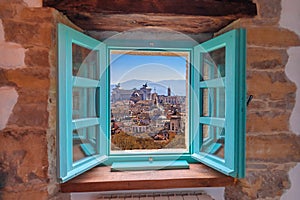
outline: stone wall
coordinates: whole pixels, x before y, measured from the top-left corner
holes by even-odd
[[[287,51],[290,47],[300,46],[300,39],[298,35],[287,29],[280,27],[279,22],[281,11],[281,0],[276,0],[271,2],[266,0],[256,0],[258,11],[258,16],[252,19],[240,19],[220,32],[235,28],[242,27],[247,29],[247,94],[255,95],[248,108],[247,119],[247,167],[246,178],[241,180],[234,186],[227,187],[225,190],[225,199],[280,199],[285,190],[291,187],[288,174],[289,170],[300,161],[300,137],[290,130],[290,124],[289,120],[295,103],[296,93],[296,87],[294,83],[289,80],[285,73],[285,69],[289,58]]]
[[[55,130],[56,126],[55,116],[56,82],[56,23],[61,22],[74,26],[68,20],[55,10],[50,8],[41,8],[42,0],[11,0],[9,1],[0,1],[0,98],[0,191],[0,199],[26,200],[60,198],[57,194],[56,171]],[[64,195],[63,199],[69,198]]]
[[[56,23],[61,22],[74,27],[69,21],[52,8],[41,8],[41,0],[16,0],[0,1],[0,141],[0,199],[69,199],[68,194],[59,194],[56,178],[56,85]],[[300,46],[300,38],[293,32],[279,26],[279,22],[281,11],[281,0],[275,0],[271,3],[267,0],[255,0],[258,7],[258,16],[252,19],[240,19],[222,31],[226,31],[235,27],[245,27],[248,32],[247,73],[248,95],[253,94],[254,98],[248,107],[247,124],[247,171],[246,178],[241,180],[234,186],[226,187],[225,192],[225,199],[279,199],[285,190],[291,187],[288,174],[289,170],[300,161],[300,136],[295,135],[290,129],[289,119],[295,104],[296,85],[286,77],[285,68],[289,58],[287,51],[290,47]]]

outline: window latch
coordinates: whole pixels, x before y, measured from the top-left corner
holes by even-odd
[[[253,98],[253,95],[250,95],[247,100],[246,106],[247,104],[247,107]]]

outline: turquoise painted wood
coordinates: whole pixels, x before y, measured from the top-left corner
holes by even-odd
[[[218,143],[212,142],[211,144],[206,146],[205,148],[205,152],[207,152],[211,154],[213,154],[217,152],[222,146],[222,145]]]
[[[148,160],[149,156],[163,161],[166,160],[176,160],[184,158],[185,159],[187,158],[187,154],[190,158],[190,147],[188,147],[188,150],[184,152],[181,151],[177,152],[172,151],[174,152],[153,151],[149,150],[149,151],[132,152],[124,151],[124,153],[116,153],[110,152],[110,148],[109,151],[109,161],[106,163],[110,164],[116,162],[121,162],[130,160],[131,161],[139,161]],[[108,41],[108,44],[112,45],[108,47],[108,56],[110,53],[110,51],[117,50],[123,50],[124,52],[128,51],[129,52],[133,50],[143,51],[147,52],[152,51],[160,51],[181,52],[179,53],[186,52],[190,54],[191,54],[191,48],[184,47],[180,48],[179,47],[175,48],[173,48],[174,44],[170,45],[166,45],[164,48],[155,46],[147,47],[143,41],[135,41],[130,45],[127,46],[123,44],[129,44],[128,41],[124,41],[120,40],[118,41],[122,43],[117,43]],[[112,62],[109,59],[108,63]],[[188,73],[189,75],[190,77],[190,73]]]
[[[101,119],[98,118],[84,118],[80,119],[72,120],[72,124],[73,130],[80,129],[87,127],[94,126],[99,124],[99,120]]]
[[[86,78],[78,77],[74,76],[72,77],[73,83],[73,87],[88,88],[95,88],[99,86],[99,81]]]
[[[208,67],[209,65],[208,74],[209,80],[206,81],[202,80],[200,82],[200,87],[201,89],[204,84],[204,88],[207,88],[208,90],[208,98],[207,96],[208,104],[208,112],[210,117],[214,117],[215,111],[215,102],[219,100],[214,96],[214,90],[216,86],[221,87],[223,87],[224,83],[222,83],[223,80],[214,79],[215,75],[215,63],[211,63],[210,61]],[[211,143],[215,141],[214,128],[210,123],[208,127],[208,137],[205,137],[201,140],[203,140],[203,143],[201,147],[201,151],[209,152],[203,148],[207,143]],[[206,124],[201,122],[201,117],[200,120],[201,125]],[[200,71],[202,71],[202,73],[204,73],[204,69]],[[219,123],[215,123],[220,125],[220,121]],[[222,125],[223,125],[222,121],[221,124]],[[204,59],[207,60],[209,59]]]
[[[217,104],[216,105],[216,117],[218,118],[222,117],[225,112],[225,107],[221,106],[222,100],[225,101],[225,78],[223,78],[225,73],[224,68],[225,67],[219,64],[217,67],[218,72],[218,78],[222,78],[224,82],[223,85],[224,86],[220,88],[216,88],[216,98],[219,100]],[[221,137],[221,132],[218,128],[216,131],[216,138],[220,139]],[[221,129],[223,130],[225,129]]]
[[[135,44],[128,48],[126,42],[119,45],[114,41],[109,45],[116,44],[107,48],[105,44],[93,39],[63,25],[58,24],[58,51],[59,55],[58,80],[58,110],[59,166],[58,175],[62,183],[101,163],[109,164],[121,162],[127,162],[127,168],[132,169],[136,166],[145,169],[145,164],[149,165],[149,156],[155,160],[153,167],[171,166],[169,162],[177,163],[173,165],[182,166],[178,164],[187,161],[192,162],[196,160],[224,173],[236,177],[243,177],[245,169],[245,112],[246,107],[245,92],[245,30],[241,29],[232,31],[206,42],[191,49],[191,44],[186,45],[182,44],[176,47],[175,43],[171,45],[148,47],[146,43],[142,47]],[[191,63],[189,77],[189,131],[190,147],[186,152],[178,153],[164,153],[160,152],[154,153],[135,153],[111,154],[110,149],[110,97],[109,51],[115,49],[131,50],[136,49],[150,51],[189,51],[191,56]],[[80,77],[72,74],[72,43],[97,52],[97,61],[91,65],[94,70],[85,74],[87,77]],[[219,76],[215,78],[211,75],[215,72],[210,71],[210,80],[202,81],[202,63],[215,64],[203,59],[203,53],[226,47],[225,77]],[[218,103],[210,103],[209,109],[210,117],[203,117],[201,113],[203,109],[202,88],[218,91],[212,102],[219,102],[224,95],[221,95],[220,90],[225,88],[225,118],[219,116],[224,110]],[[226,132],[225,136],[225,160],[211,154],[222,147],[216,141],[221,133],[216,134],[210,130],[210,137],[204,141],[202,126],[207,125],[225,128]],[[84,139],[89,142],[80,145],[87,157],[73,163],[73,139]],[[73,100],[72,88],[80,88],[84,89],[80,94],[81,100],[87,104],[78,110],[73,110],[72,104]],[[97,91],[90,97],[87,88],[93,88]],[[87,78],[96,73],[99,69],[99,75],[98,79]],[[87,116],[96,108],[96,118]],[[72,114],[81,114],[81,119],[72,119]],[[89,103],[90,98],[95,99],[96,105]],[[73,130],[78,131],[79,135],[73,134]],[[91,130],[86,133],[84,129]],[[217,106],[216,110],[213,106]]]
[[[96,153],[95,149],[93,145],[89,143],[82,143],[84,144],[80,144],[80,146],[85,155],[90,156],[94,155]]]
[[[101,90],[102,93],[109,93],[107,82],[107,73],[106,46],[102,43],[62,24],[58,24],[58,144],[58,177],[62,183],[107,160],[107,143],[99,140],[103,134],[107,134],[107,131],[100,128],[107,125],[107,120],[108,110],[103,108],[105,108],[107,104],[106,96],[100,98],[95,102],[96,106],[99,110],[95,113],[102,113],[103,117],[87,118],[95,108],[91,107],[87,101],[94,95],[87,91],[90,88],[95,88],[96,90]],[[87,77],[81,77],[73,76],[73,44],[87,49],[96,52],[97,55],[95,63],[97,63],[94,70],[102,69],[102,74],[99,75],[98,80],[88,78],[90,74],[96,73],[93,71],[82,73]],[[84,158],[74,162],[73,159],[73,140],[79,140],[96,141],[96,148],[94,153],[88,155]],[[73,88],[83,88],[79,93],[80,106],[78,110],[73,110]],[[73,114],[78,114],[81,119],[72,119]],[[78,131],[78,135],[73,134],[74,129]],[[87,150],[87,145],[81,146]]]
[[[246,88],[246,54],[247,56],[246,49],[246,30],[244,29],[240,29],[238,33],[238,37],[239,37],[236,44],[235,51],[239,56],[235,56],[235,61],[239,67],[237,71],[239,75],[238,80],[238,84],[237,88],[238,96],[236,97],[239,105],[236,111],[239,120],[236,128],[239,132],[236,139],[239,143],[238,145],[235,145],[235,151],[237,154],[238,160],[237,158],[236,165],[239,166],[237,170],[238,176],[239,178],[245,177],[246,167],[246,111],[247,107],[246,103],[247,99]]]
[[[115,172],[116,171],[136,171],[153,170],[157,170],[176,169],[189,169],[189,165],[187,161],[183,160],[169,160],[171,161],[165,160],[167,161],[150,161],[130,162],[114,162],[111,167],[111,171]]]
[[[194,49],[194,60],[198,60],[199,62],[192,65],[199,67],[198,71],[201,71],[203,66],[201,61],[204,53],[213,51],[225,47],[225,86],[225,119],[217,118],[219,122],[205,117],[200,117],[199,125],[204,124],[225,127],[225,154],[224,159],[219,158],[211,154],[209,154],[197,150],[198,147],[195,147],[192,157],[207,165],[228,175],[235,177],[243,177],[245,172],[245,112],[246,107],[245,68],[245,63],[246,55],[245,50],[246,38],[244,29],[236,29],[238,30],[233,30],[197,46]],[[198,80],[192,80],[192,85],[196,85],[210,88],[216,86],[216,84],[212,84],[198,83]],[[194,115],[198,116],[202,114],[194,112]],[[201,137],[199,143],[202,144]],[[223,125],[220,121],[224,121]]]
[[[208,117],[200,117],[199,121],[201,124],[212,125],[210,126],[215,126],[223,128],[225,124],[225,120],[226,121],[224,118]]]
[[[194,47],[194,46],[199,44],[194,40],[175,40],[171,42],[162,40],[136,40],[132,39],[128,40],[124,39],[118,39],[112,38],[114,39],[108,39],[105,41],[106,45],[112,47],[116,47],[119,49],[131,49],[131,50],[135,49],[144,50],[163,50],[168,51],[171,49],[175,49],[179,50],[186,49],[190,49]]]
[[[201,81],[199,84],[200,88],[217,88],[224,87],[225,85],[225,78],[215,78],[217,79],[213,79],[205,81]]]
[[[203,61],[201,57],[197,55],[195,51],[192,51],[191,70],[190,74],[189,86],[190,84],[189,94],[190,92],[189,99],[190,97],[189,106],[189,110],[190,114],[189,116],[191,120],[189,120],[189,128],[191,141],[191,145],[190,146],[191,152],[198,153],[200,152],[200,148],[202,144],[202,139],[203,135],[202,126],[200,126],[200,112],[203,108],[202,97],[202,93],[200,93],[200,88],[199,84],[202,79],[199,63],[203,63]]]

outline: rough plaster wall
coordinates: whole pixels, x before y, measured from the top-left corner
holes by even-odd
[[[24,57],[25,59],[25,49],[18,44],[10,43],[2,43],[0,47],[1,56],[0,59],[0,66],[2,66],[2,68],[16,68],[24,66],[25,64]]]
[[[0,130],[4,129],[6,126],[9,117],[12,112],[13,108],[17,101],[18,97],[18,95],[16,91],[13,87],[9,87],[3,86],[5,87],[0,87],[0,96],[6,98],[0,98]]]
[[[300,47],[293,47],[289,49],[288,50],[289,59],[286,67],[286,71],[285,71],[288,77],[297,85],[296,100],[294,108],[290,118],[290,128],[295,134],[300,135],[300,125],[299,121],[300,117],[300,56],[299,58],[300,52]],[[299,33],[299,38],[300,36],[300,31]],[[299,5],[299,9],[300,11],[300,7]],[[300,1],[299,4],[300,6]],[[300,16],[299,19],[300,21]]]
[[[290,169],[289,175],[291,183],[291,187],[281,198],[281,200],[295,200],[299,199],[300,193],[299,189],[300,181],[300,163],[298,163],[291,171]]]
[[[25,49],[20,45],[15,43],[9,42],[5,42],[5,37],[4,30],[1,18],[0,21],[0,56],[1,54],[0,61],[0,68],[11,69],[12,69],[25,66]]]
[[[299,121],[300,117],[300,56],[299,58],[300,52],[300,47],[293,47],[288,50],[289,59],[286,68],[286,73],[289,78],[296,84],[297,88],[295,105],[290,119],[290,128],[295,134],[300,135],[300,125]],[[300,2],[297,0],[282,0],[282,8],[280,21],[280,25],[293,31],[300,37],[300,27],[299,23],[300,17]],[[300,195],[299,184],[300,186],[300,162],[289,172],[289,178],[291,182],[291,188],[282,196],[281,200],[291,200],[298,199]]]
[[[42,7],[43,1],[44,0],[24,0],[24,1],[27,5],[29,7]]]
[[[293,81],[294,81],[297,86],[297,94],[296,99],[299,101],[296,101],[294,109],[290,120],[291,126],[291,130],[298,135],[300,135],[300,126],[299,122],[300,116],[300,66],[299,68],[300,59],[299,54],[300,56],[300,47],[293,47],[288,50],[289,58],[289,60],[286,67],[286,73],[289,78]],[[298,34],[299,38],[300,36],[300,26],[299,22],[300,18],[300,1],[296,0],[282,0],[282,10],[280,22],[280,25],[293,31]]]
[[[4,35],[4,31],[2,21],[0,18],[0,43],[3,43],[5,39]]]
[[[9,43],[5,42],[5,36],[2,21],[0,18],[0,69],[3,68],[10,69],[14,68],[18,68],[20,66],[24,66],[25,50],[25,49],[16,44],[12,43]],[[0,87],[0,97],[6,97],[4,98],[0,98],[0,130],[4,129],[5,128],[9,118],[17,101],[18,97],[18,95],[14,87],[9,87],[3,86],[5,87]]]

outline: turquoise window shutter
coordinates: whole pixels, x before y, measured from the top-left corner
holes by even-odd
[[[178,160],[199,161],[225,174],[235,177],[244,177],[245,171],[245,132],[246,102],[245,65],[246,53],[245,49],[246,41],[246,34],[244,29],[238,29],[226,33],[193,48],[180,47],[171,49],[160,47],[159,50],[187,51],[191,53],[191,63],[189,79],[189,135],[190,147],[188,151],[179,155],[170,153],[154,155],[158,162],[169,160]],[[58,28],[58,143],[58,176],[61,182],[65,182],[78,175],[104,162],[109,163],[116,161],[125,161],[129,163],[137,161],[146,161],[150,156],[146,154],[132,154],[110,155],[110,88],[108,60],[109,60],[108,47],[103,43],[59,23]],[[158,50],[154,48],[147,47],[147,50]],[[135,49],[134,46],[128,49]]]
[[[58,175],[59,179],[64,182],[107,160],[108,150],[108,133],[109,124],[108,97],[109,93],[106,48],[105,44],[98,41],[68,27],[62,24],[58,24],[58,164],[59,162]]]
[[[197,160],[225,174],[235,177],[243,177],[245,173],[245,128],[246,106],[245,65],[246,53],[245,49],[246,41],[246,34],[244,29],[237,29],[226,33],[197,46],[194,48],[193,61],[193,65],[191,71],[191,111],[194,118],[191,123],[192,133],[194,140],[192,144],[192,157]]]

